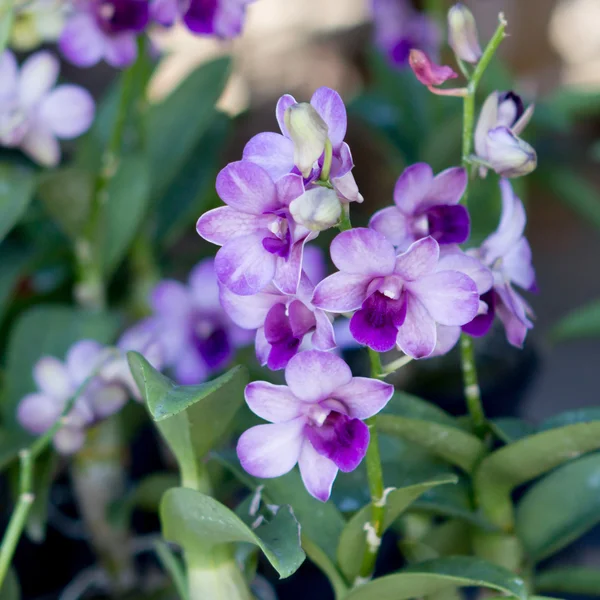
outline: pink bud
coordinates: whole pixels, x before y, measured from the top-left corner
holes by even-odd
[[[417,49],[411,49],[409,56],[409,64],[418,80],[432,92],[439,95],[461,96],[465,96],[467,92],[466,88],[437,89],[435,86],[441,85],[448,80],[457,78],[458,74],[449,66],[439,65],[430,60],[426,53]]]

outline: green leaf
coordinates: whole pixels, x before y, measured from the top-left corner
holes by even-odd
[[[201,138],[180,171],[159,201],[157,208],[157,237],[163,245],[168,246],[176,241],[184,232],[193,227],[199,216],[206,211],[216,199],[215,180],[223,149],[229,137],[230,119],[225,115],[214,110],[210,127]]]
[[[306,490],[299,474],[296,470],[278,478],[263,480],[252,477],[242,469],[236,456],[229,453],[219,453],[214,455],[217,460],[229,469],[243,484],[255,491],[261,486],[263,499],[270,504],[291,506],[301,527],[302,546],[310,560],[318,566],[328,577],[336,593],[336,597],[341,598],[346,590],[346,583],[336,565],[337,543],[346,522],[333,503],[323,503],[310,496]]]
[[[554,328],[552,332],[553,339],[562,340],[581,338],[596,337],[600,335],[600,300],[596,300],[591,303],[574,310],[561,320]]]
[[[435,455],[450,463],[455,465],[470,473],[485,451],[485,445],[475,436],[455,427],[444,425],[429,421],[382,414],[377,419],[378,430],[386,434],[396,436],[415,443]]]
[[[493,523],[507,531],[512,529],[514,521],[511,493],[515,487],[540,476],[568,461],[578,457],[583,454],[600,448],[600,421],[588,423],[578,423],[538,433],[501,448],[482,460],[474,475],[475,492],[480,505],[484,512]]]
[[[183,564],[164,541],[159,539],[154,542],[154,547],[161,564],[165,570],[170,576],[173,582],[181,600],[189,600],[188,585],[187,580]]]
[[[150,185],[150,174],[146,160],[139,156],[129,156],[122,159],[117,172],[111,181],[108,190],[108,201],[106,207],[106,213],[104,243],[105,268],[110,273],[117,267],[127,252],[134,238],[145,215],[151,190]]]
[[[490,588],[520,600],[527,600],[527,593],[524,581],[510,571],[478,558],[468,557],[450,557],[435,559],[417,564],[392,575],[382,577],[355,589],[347,595],[346,600],[405,600],[431,595],[455,587],[469,587],[473,586]]]
[[[2,241],[12,228],[16,225],[23,215],[33,197],[36,181],[34,172],[32,169],[19,165],[5,163],[0,165],[0,241]]]
[[[69,347],[78,340],[89,338],[108,344],[114,341],[119,324],[114,315],[107,313],[89,312],[58,305],[38,305],[20,315],[13,327],[8,341],[6,379],[3,399],[0,407],[4,425],[17,431],[22,431],[16,420],[16,408],[20,400],[35,389],[32,373],[33,366],[42,356],[51,355],[63,360]]]
[[[579,537],[600,522],[600,454],[595,454],[580,459],[561,467],[534,484],[518,503],[516,511],[516,531],[526,550],[534,560],[539,561],[557,552]]]
[[[209,127],[214,116],[214,107],[223,90],[228,78],[230,66],[230,58],[220,58],[202,65],[189,75],[178,88],[159,104],[152,107],[148,115],[148,134],[153,198],[160,198],[186,162],[190,153]]]
[[[436,405],[423,399],[408,393],[396,391],[391,399],[384,409],[382,414],[389,414],[427,421],[455,427],[459,427],[456,419],[440,408]]]
[[[197,472],[197,462],[225,435],[244,400],[243,390],[247,382],[247,371],[243,366],[237,366],[221,376],[209,382],[192,386],[179,386],[157,371],[139,354],[130,351],[128,358],[132,374],[158,428],[177,458],[184,480],[188,477],[195,479]]]
[[[26,529],[28,537],[36,543],[40,543],[44,541],[46,535],[46,531],[50,491],[58,465],[58,456],[52,449],[48,449],[35,461],[34,470],[34,502],[27,517]]]
[[[90,209],[94,183],[92,174],[80,168],[71,166],[44,173],[39,177],[38,194],[47,212],[65,234],[74,240],[78,237],[88,218]]]
[[[536,591],[565,594],[573,594],[585,596],[600,596],[600,571],[597,567],[574,566],[570,567],[561,567],[542,571],[536,575],[534,583]]]
[[[0,247],[0,319],[2,318],[12,297],[16,286],[22,276],[33,261],[35,254],[35,250],[24,245],[20,246],[14,245],[6,240]]]
[[[8,43],[13,26],[15,13],[14,6],[15,0],[5,0],[5,1],[0,13],[0,54],[4,52]]]
[[[526,437],[532,435],[536,432],[535,427],[526,422],[521,419],[510,417],[496,418],[489,422],[489,424],[495,436],[499,438],[504,444],[509,444]]]
[[[354,581],[359,572],[362,560],[366,547],[366,537],[364,527],[371,519],[372,504],[369,503],[353,516],[342,531],[339,541],[337,551],[338,564],[348,581]],[[436,486],[451,483],[456,483],[459,479],[455,476],[440,476],[434,479],[426,480],[416,484],[391,491],[387,497],[383,527],[383,531],[387,530],[396,519],[423,493]]]
[[[20,600],[21,596],[20,584],[14,568],[10,566],[7,572],[3,583],[0,589],[0,600]]]
[[[305,556],[300,545],[300,533],[298,524],[290,507],[280,507],[273,519],[269,523],[261,524],[253,531],[234,513],[216,500],[197,491],[185,488],[175,488],[166,492],[161,503],[161,520],[164,536],[168,541],[175,542],[192,555],[201,553],[214,547],[233,542],[246,542],[258,546],[282,578],[288,577],[296,571],[304,560]]]
[[[585,423],[600,422],[600,407],[587,407],[589,408],[584,408],[566,411],[557,415],[552,416],[541,423],[538,428],[538,431],[546,431],[557,428],[580,423]]]

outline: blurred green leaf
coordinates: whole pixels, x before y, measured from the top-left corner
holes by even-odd
[[[161,198],[175,177],[186,163],[191,152],[208,129],[214,117],[214,107],[224,88],[228,78],[230,67],[230,59],[225,57],[203,64],[185,78],[178,88],[160,103],[151,107],[148,116],[148,143],[152,182],[152,198]]]
[[[23,215],[33,197],[36,180],[35,172],[30,168],[15,164],[4,163],[0,165],[0,240],[1,242],[11,229],[16,225]]]
[[[561,567],[545,570],[540,572],[536,575],[534,583],[536,592],[544,592],[566,594],[572,594],[584,596],[600,596],[600,570],[596,567],[583,567],[572,566],[570,567]]]
[[[365,506],[350,519],[341,534],[338,544],[337,553],[338,563],[347,580],[353,582],[359,572],[366,546],[366,537],[364,526],[371,520],[372,504],[370,503]],[[398,517],[422,494],[433,487],[445,484],[456,483],[458,479],[456,476],[440,476],[434,479],[422,481],[411,486],[393,490],[387,495],[383,531],[387,530]]]
[[[109,273],[117,267],[129,249],[145,215],[151,191],[150,184],[151,178],[146,160],[137,154],[122,159],[115,175],[111,181],[108,190],[108,201],[106,205],[106,213],[104,243],[105,267]]]
[[[8,43],[12,29],[14,20],[14,0],[5,0],[1,9],[0,10],[0,54],[3,53]]]
[[[589,408],[584,408],[566,411],[553,416],[542,422],[538,427],[538,432],[551,430],[557,428],[580,423],[585,423],[600,422],[600,407],[587,407]]]
[[[189,479],[194,482],[197,477],[197,462],[225,435],[244,400],[243,390],[247,380],[247,370],[239,365],[210,382],[192,386],[181,386],[174,383],[156,370],[138,353],[130,352],[128,358],[132,374],[158,428],[176,457],[184,480]]]
[[[43,173],[39,178],[38,189],[38,194],[47,212],[65,234],[74,239],[78,237],[87,220],[89,213],[94,183],[92,174],[78,167],[71,166]]]
[[[416,419],[424,420],[455,427],[459,427],[457,420],[438,406],[421,398],[404,392],[396,391],[391,399],[384,409],[384,414],[391,414]]]
[[[589,423],[580,423],[557,428],[535,434],[503,447],[484,458],[479,464],[474,476],[473,481],[478,502],[484,512],[493,523],[505,529],[511,529],[514,520],[513,507],[510,495],[514,488],[544,474],[568,461],[578,457],[583,454],[600,448],[600,421]]]
[[[385,576],[356,588],[347,595],[347,600],[407,600],[411,598],[419,598],[440,592],[453,587],[484,587],[497,590],[519,600],[528,600],[525,582],[516,575],[503,568],[478,558],[461,556],[435,559],[417,564],[392,575]]]
[[[393,415],[382,414],[378,416],[377,421],[378,430],[386,434],[396,436],[415,443],[435,455],[459,467],[469,473],[485,451],[485,445],[475,436],[455,427],[424,420],[407,418]]]
[[[505,417],[491,420],[489,424],[495,436],[499,438],[504,444],[509,444],[526,437],[534,434],[536,431],[535,427],[526,422],[521,419],[513,417]]]
[[[589,304],[578,308],[574,310],[560,321],[553,329],[552,334],[553,338],[557,340],[563,340],[577,338],[595,337],[600,336],[600,300],[596,300]]]
[[[37,543],[43,542],[46,536],[46,530],[48,515],[48,510],[50,491],[58,465],[58,457],[53,449],[48,449],[35,461],[34,470],[34,487],[33,491],[35,499],[28,515],[26,526],[26,531],[29,538]]]
[[[36,251],[30,247],[14,245],[7,241],[0,245],[0,319],[2,319],[19,281],[28,267],[32,262]]]
[[[300,545],[299,527],[290,506],[282,506],[270,522],[262,524],[252,530],[229,509],[214,499],[195,490],[184,488],[175,488],[166,492],[161,503],[161,522],[165,539],[176,543],[192,555],[205,552],[213,547],[233,542],[246,542],[260,547],[266,557],[282,578],[288,577],[296,571],[304,560],[305,556]]]
[[[160,539],[157,539],[154,544],[155,551],[159,559],[161,564],[165,570],[170,576],[173,582],[181,600],[189,600],[188,586],[187,579],[184,567],[180,559],[176,556],[167,543]]]
[[[216,173],[220,162],[222,151],[227,140],[231,121],[227,116],[214,110],[210,127],[201,138],[180,171],[159,201],[157,208],[157,237],[162,244],[167,246],[173,243],[187,230],[192,230],[199,216],[207,210],[216,198],[215,185]]]
[[[20,400],[35,389],[32,373],[33,366],[42,356],[49,355],[55,356],[62,360],[71,345],[81,339],[95,339],[102,343],[112,343],[117,333],[118,319],[112,314],[84,311],[65,306],[51,305],[38,305],[20,315],[13,326],[8,340],[5,387],[0,408],[4,426],[24,435],[24,440],[28,438],[16,421],[16,409]]]
[[[516,531],[527,552],[534,560],[539,561],[555,553],[585,533],[600,521],[600,454],[594,454],[568,464],[558,469],[537,482],[530,488],[519,502],[516,509]]]
[[[14,568],[11,566],[8,570],[2,586],[0,588],[0,600],[20,600],[21,596],[20,584]]]

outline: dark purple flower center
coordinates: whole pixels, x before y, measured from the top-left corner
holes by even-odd
[[[389,50],[389,57],[392,63],[397,66],[408,66],[408,61],[411,48],[419,47],[418,46],[413,39],[405,37],[398,40],[396,44]]]
[[[185,13],[183,19],[187,27],[193,32],[201,34],[212,34],[215,32],[214,23],[218,8],[219,0],[191,0],[188,9]]]
[[[210,370],[216,370],[220,367],[224,366],[230,359],[233,353],[233,349],[226,329],[213,321],[204,316],[197,319],[192,334],[192,344]]]
[[[313,313],[299,300],[295,300],[287,307],[284,303],[277,304],[271,308],[265,320],[264,332],[267,341],[271,347],[267,361],[267,366],[273,370],[285,368],[290,359],[297,353],[304,336],[316,327],[316,321]]]
[[[522,100],[520,96],[511,91],[507,91],[500,94],[498,98],[498,119],[497,126],[505,126],[511,129],[526,111]]]
[[[116,34],[124,32],[140,32],[144,30],[148,23],[149,19],[149,9],[148,0],[101,0],[97,3],[96,18],[98,23],[102,30],[109,34]]]
[[[366,299],[361,308],[353,316],[350,322],[350,331],[355,340],[370,347],[378,352],[385,352],[394,348],[399,327],[404,323],[407,307],[405,295],[401,293],[398,298],[390,297],[380,291],[375,291]]]
[[[470,219],[468,211],[463,205],[438,205],[430,208],[417,219],[415,230],[416,237],[431,236],[440,244],[459,244],[464,242],[468,239],[470,232]],[[426,232],[421,230],[426,228]]]
[[[272,224],[270,228],[271,233],[264,238],[262,242],[264,249],[268,252],[283,258],[287,260],[289,256],[291,248],[291,234],[289,224],[286,216],[279,216]]]
[[[352,471],[359,465],[366,453],[369,442],[369,429],[360,419],[353,419],[339,412],[331,411],[322,423],[315,422],[307,424],[305,431],[305,435],[317,452],[333,461],[340,470],[347,472]]]
[[[486,314],[478,315],[470,322],[462,326],[462,331],[474,337],[481,337],[487,334],[492,325],[495,316],[496,296],[496,292],[492,289],[481,296],[481,300],[487,304],[488,310]]]

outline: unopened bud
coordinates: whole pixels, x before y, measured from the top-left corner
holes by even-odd
[[[496,173],[504,177],[512,178],[526,175],[532,172],[537,166],[537,158],[536,153],[532,146],[515,135],[511,130],[506,127],[498,127],[489,131],[487,137],[487,160]]]
[[[478,33],[475,18],[469,9],[463,3],[457,3],[448,11],[448,27],[449,43],[457,57],[461,60],[471,63],[477,63],[482,54],[482,51],[478,39]]]
[[[330,228],[336,225],[340,220],[342,208],[341,203],[335,191],[331,189],[323,187],[317,187],[307,191],[302,195],[291,202],[289,208],[295,222],[313,231],[322,231]]]
[[[304,177],[308,177],[314,164],[324,151],[328,133],[328,126],[310,103],[296,103],[286,109],[284,119],[287,130],[294,144],[294,162]]]

